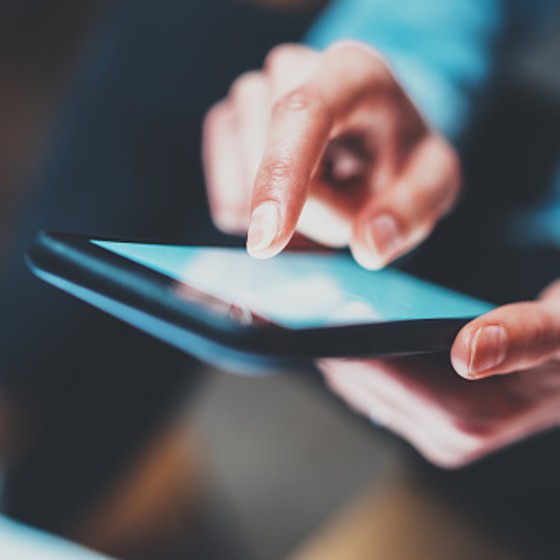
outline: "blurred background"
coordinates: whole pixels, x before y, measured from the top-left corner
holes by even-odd
[[[558,464],[541,451],[543,436],[458,473],[444,473],[424,463],[406,444],[347,410],[314,374],[243,378],[214,371],[39,283],[25,268],[22,255],[39,228],[162,239],[184,242],[221,240],[208,218],[200,159],[200,137],[203,115],[241,72],[260,66],[268,49],[279,43],[300,40],[327,0],[4,0],[0,6],[0,241],[1,258],[0,423],[1,506],[5,516],[123,560],[226,559],[386,559],[559,558],[560,548],[555,524],[560,487]],[[560,23],[540,39],[523,45],[499,75],[496,101],[478,125],[464,154],[470,188],[462,208],[410,262],[410,268],[426,277],[498,302],[533,294],[558,272],[558,251],[503,247],[498,260],[487,230],[481,225],[478,237],[466,239],[459,233],[484,206],[480,224],[506,200],[519,207],[531,203],[522,185],[531,184],[530,197],[537,198],[558,163],[560,128]],[[480,282],[482,265],[493,282]],[[517,466],[504,475],[504,463]]]

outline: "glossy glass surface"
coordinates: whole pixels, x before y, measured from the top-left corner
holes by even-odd
[[[493,308],[490,304],[420,280],[393,269],[372,272],[360,268],[349,255],[338,253],[284,253],[272,259],[264,261],[253,259],[242,249],[159,245],[132,243],[91,241],[102,247],[173,278],[194,290],[182,290],[185,297],[193,298],[200,291],[199,301],[206,301],[202,294],[221,300],[246,312],[239,315],[241,320],[252,313],[285,327],[296,329],[400,320],[468,317],[480,315]]]

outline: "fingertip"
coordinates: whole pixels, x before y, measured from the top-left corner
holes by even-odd
[[[294,231],[286,231],[286,227],[283,223],[281,210],[279,204],[274,201],[267,201],[258,205],[252,213],[247,236],[246,248],[249,255],[254,258],[263,260],[271,258],[280,253],[288,244],[293,235]]]
[[[487,324],[482,326],[469,325],[459,333],[451,349],[451,362],[457,373],[466,379],[472,380],[479,379],[502,372],[503,366],[507,356],[508,336],[505,328],[498,324]]]
[[[473,335],[477,332],[477,322],[471,321],[460,330],[455,339],[451,348],[450,355],[451,364],[457,373],[462,377],[468,380],[472,380],[473,377],[470,371],[471,365],[471,351]]]
[[[396,220],[390,213],[383,213],[374,217],[365,232],[365,238],[366,244],[372,253],[377,253],[379,260],[386,261],[391,255],[395,254],[402,245],[402,236]]]
[[[353,243],[350,248],[354,260],[364,269],[372,271],[377,271],[382,269],[388,264],[375,252],[370,250],[360,243]]]
[[[469,374],[469,361],[468,348],[461,337],[461,332],[456,339],[451,349],[450,357],[452,365],[457,374],[466,379],[473,379]]]
[[[500,373],[500,369],[503,365],[506,358],[507,352],[508,337],[506,329],[501,325],[497,324],[483,325],[474,333],[470,347],[470,355],[469,372],[472,377],[481,377],[491,373]]]
[[[276,246],[281,224],[281,216],[279,207],[277,203],[273,201],[266,201],[259,204],[252,212],[247,237],[247,250],[250,255],[256,258],[268,258],[277,253]]]
[[[274,249],[272,248],[259,251],[253,250],[248,242],[246,246],[247,253],[253,258],[259,260],[266,260],[271,258],[277,255],[280,251],[280,249]]]
[[[361,266],[369,270],[379,270],[383,268],[398,255],[403,244],[403,239],[397,222],[391,214],[384,212],[366,220],[362,220],[354,236],[354,240],[352,244],[352,252],[355,259]]]
[[[265,248],[259,249],[256,250],[249,242],[249,239],[247,239],[246,248],[248,254],[253,258],[259,260],[267,260],[277,255],[282,252],[287,245],[287,243],[283,243],[277,242]]]

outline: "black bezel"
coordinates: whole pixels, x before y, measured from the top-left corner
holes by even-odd
[[[204,307],[179,298],[173,289],[176,284],[175,280],[95,245],[89,240],[128,241],[140,241],[132,239],[47,232],[41,232],[28,252],[27,259],[34,272],[41,276],[49,275],[89,290],[154,317],[165,323],[207,339],[225,348],[256,357],[303,360],[324,357],[391,356],[409,354],[432,353],[448,351],[457,333],[471,318],[427,319],[320,328],[291,330],[274,324],[244,325],[210,312]]]

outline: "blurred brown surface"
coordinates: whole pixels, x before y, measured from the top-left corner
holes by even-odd
[[[496,540],[495,536],[454,508],[425,490],[419,482],[408,478],[403,472],[400,477],[393,475],[380,484],[378,480],[373,490],[365,491],[362,496],[319,531],[289,559],[294,560],[369,560],[373,559],[394,560],[521,560],[529,558],[528,551],[520,551],[507,542]],[[537,560],[538,556],[531,554],[532,560]]]
[[[177,553],[188,539],[199,513],[203,508],[207,484],[200,446],[186,418],[179,418],[157,434],[145,447],[144,451],[107,491],[74,527],[68,527],[67,536],[85,545],[121,559],[148,560],[156,558],[175,558]]]

